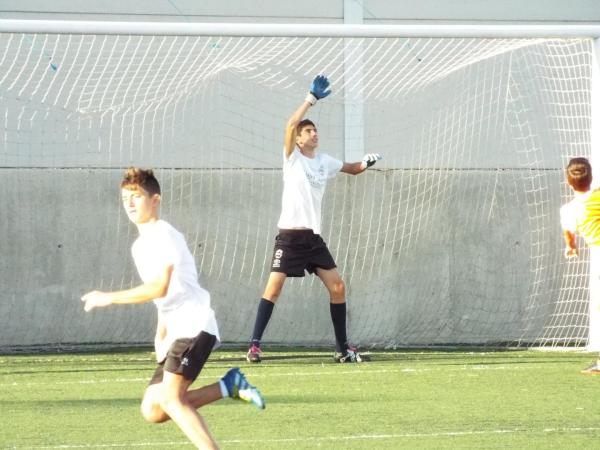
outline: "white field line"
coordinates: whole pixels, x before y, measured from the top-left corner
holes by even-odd
[[[425,433],[410,433],[359,435],[350,436],[346,435],[314,437],[310,436],[276,439],[232,439],[219,441],[223,444],[237,444],[241,445],[289,443],[306,443],[355,441],[362,440],[367,441],[378,440],[422,438],[450,437],[498,435],[503,434],[537,434],[560,433],[584,433],[600,431],[600,427],[562,427],[558,428],[544,428],[540,429],[522,428],[487,430],[472,430]],[[187,445],[192,445],[185,441],[175,441],[171,442],[153,442],[97,444],[67,445],[16,447],[9,447],[16,450],[25,449],[68,449],[91,448],[118,448],[141,447],[167,447]]]
[[[367,369],[339,370],[334,369],[325,371],[307,372],[261,373],[262,372],[251,372],[244,370],[245,375],[252,380],[259,378],[271,378],[288,377],[292,378],[303,377],[325,376],[356,375],[364,375],[394,373],[420,373],[440,371],[446,372],[485,371],[508,370],[515,371],[529,369],[537,366],[534,364],[527,364],[527,368],[521,365],[502,365],[498,366],[492,365],[466,365],[458,367],[416,368],[409,367],[394,369],[379,369],[371,370]],[[121,383],[129,383],[148,382],[153,371],[149,368],[147,377],[140,377],[109,379],[87,379],[63,381],[29,382],[15,382],[0,383],[0,388],[21,386],[74,385],[90,384]],[[200,375],[197,379],[215,380],[219,375],[212,376],[208,375]],[[11,376],[7,372],[1,376]],[[544,367],[543,363],[538,366]]]

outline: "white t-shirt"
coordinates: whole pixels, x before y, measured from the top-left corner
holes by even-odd
[[[189,338],[194,337],[202,331],[212,334],[217,338],[217,346],[220,340],[215,314],[210,305],[210,294],[200,286],[195,262],[188,248],[183,235],[168,223],[162,220],[158,220],[145,226],[144,232],[136,240],[132,246],[132,254],[139,274],[144,283],[157,279],[170,264],[174,266],[166,296],[153,300],[168,331],[163,344],[167,349],[177,338]]]
[[[317,153],[314,158],[305,157],[296,147],[287,160],[284,153],[283,178],[284,184],[282,199],[282,209],[278,224],[279,229],[307,228],[312,229],[315,234],[321,234],[321,208],[323,196],[328,179],[334,178],[343,166],[343,162],[325,154]]]

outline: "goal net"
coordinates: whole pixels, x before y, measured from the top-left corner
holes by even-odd
[[[84,313],[79,297],[87,291],[124,289],[140,283],[129,252],[137,233],[121,209],[118,186],[124,169],[131,165],[154,168],[163,189],[161,216],[184,233],[199,268],[201,284],[210,291],[224,342],[248,342],[257,308],[267,277],[281,201],[283,128],[287,119],[303,99],[315,74],[327,74],[333,93],[308,112],[320,132],[319,150],[346,161],[359,161],[364,152],[380,152],[385,158],[367,172],[355,177],[341,174],[330,182],[324,200],[323,236],[347,285],[350,339],[360,345],[385,347],[451,345],[586,346],[588,333],[588,270],[586,250],[577,261],[564,260],[558,208],[571,197],[562,172],[570,156],[590,156],[592,39],[378,38],[174,36],[97,35],[0,33],[0,160],[2,256],[0,315],[0,349],[28,346],[150,343],[156,315],[152,304],[115,307]],[[332,345],[333,337],[326,290],[315,276],[288,281],[264,337],[265,342],[304,345]]]

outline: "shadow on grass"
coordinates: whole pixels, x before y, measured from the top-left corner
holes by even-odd
[[[141,397],[133,397],[131,398],[112,398],[100,399],[96,398],[66,399],[32,400],[4,400],[0,402],[4,410],[9,411],[16,409],[36,411],[42,414],[46,411],[63,410],[73,409],[81,411],[92,410],[99,408],[118,412],[118,408],[133,408],[138,409],[141,401]],[[15,404],[16,408],[10,406]]]
[[[115,367],[107,368],[85,367],[81,367],[75,368],[71,367],[67,368],[52,368],[42,367],[35,370],[5,370],[0,372],[0,376],[19,375],[34,375],[44,373],[54,373],[58,374],[75,373],[96,373],[105,372],[114,373],[137,372],[141,372],[151,370],[156,366],[150,362],[148,365],[141,365],[137,367]]]
[[[538,352],[525,349],[499,348],[451,347],[453,348],[432,348],[388,350],[365,350],[361,351],[367,365],[387,364],[412,364],[463,367],[540,364],[579,364],[594,358],[590,354],[581,353]],[[73,353],[64,361],[55,361],[50,354],[36,355],[35,359],[23,359],[23,355],[4,357],[0,369],[0,376],[29,375],[44,373],[52,374],[119,373],[123,374],[137,372],[146,375],[154,369],[155,364],[147,348],[136,350],[129,349],[96,353],[93,361],[87,361],[91,353]],[[262,366],[275,367],[290,367],[296,365],[307,365],[340,366],[333,361],[333,352],[331,348],[283,347],[267,345],[264,350],[263,361],[257,364],[248,363],[245,357],[247,348],[243,347],[224,346],[211,354],[208,367],[233,366],[253,367],[258,369]],[[148,360],[140,356],[144,354],[148,354]],[[134,360],[123,360],[124,356]],[[347,367],[354,364],[343,364]]]
[[[445,366],[467,366],[490,365],[557,364],[579,363],[592,357],[584,354],[534,352],[527,349],[493,349],[464,347],[456,348],[439,348],[361,351],[366,363],[370,364],[385,363],[399,363],[416,362],[425,364],[429,363]],[[272,366],[278,363],[283,366],[298,363],[302,364],[335,365],[333,358],[333,353],[330,349],[290,348],[268,348],[264,350],[261,363],[255,364],[247,363],[245,356],[245,349],[240,349],[239,355],[235,350],[230,349],[214,352],[210,360],[213,363],[239,364],[258,367],[262,364]]]

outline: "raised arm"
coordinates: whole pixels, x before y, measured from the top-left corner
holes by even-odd
[[[344,163],[340,171],[348,174],[355,175],[359,174],[365,171],[369,167],[375,164],[379,160],[383,157],[379,154],[371,153],[364,156],[361,162],[349,163]]]
[[[130,289],[110,292],[92,291],[82,296],[81,299],[85,303],[84,310],[89,311],[98,307],[104,307],[113,304],[131,304],[144,303],[159,298],[164,297],[167,293],[173,269],[173,265],[169,265],[163,271],[155,280],[140,285]]]
[[[284,142],[285,156],[287,159],[294,150],[296,143],[296,134],[297,126],[304,117],[306,113],[311,106],[315,105],[318,100],[324,98],[330,94],[328,79],[322,75],[317,75],[313,81],[310,88],[310,91],[303,102],[289,118],[285,130]]]

